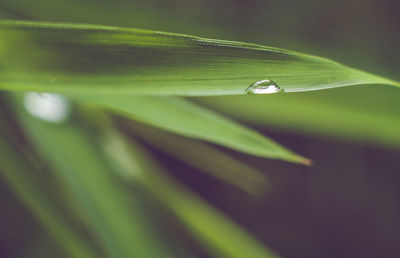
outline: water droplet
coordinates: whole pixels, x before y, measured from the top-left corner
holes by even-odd
[[[281,91],[281,88],[275,83],[271,80],[266,79],[266,80],[257,81],[248,88],[246,89],[246,93],[251,94],[268,94],[277,93]]]
[[[30,114],[48,122],[59,123],[64,122],[68,117],[70,109],[70,106],[67,100],[62,96],[57,94],[45,93],[27,92],[24,97],[24,105],[26,109]]]

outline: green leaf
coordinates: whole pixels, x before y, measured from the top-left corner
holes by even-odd
[[[326,59],[264,46],[230,41],[216,40],[176,34],[144,30],[90,25],[72,25],[48,23],[9,21],[2,21],[0,25],[0,64],[2,68],[2,74],[0,78],[0,88],[10,90],[27,90],[57,92],[88,92],[122,94],[222,95],[245,94],[248,87],[258,81],[271,80],[286,92],[306,91],[361,84],[385,84],[400,86],[397,82],[347,67]]]
[[[102,246],[110,257],[172,257],[168,249],[159,238],[144,213],[139,201],[133,196],[127,196],[127,189],[123,187],[101,155],[98,147],[91,141],[92,137],[85,128],[84,124],[79,119],[65,123],[57,124],[45,122],[34,117],[23,111],[21,107],[17,106],[20,111],[20,118],[27,132],[38,151],[42,155],[57,174],[69,187],[85,218],[85,222],[88,224]]]
[[[288,161],[309,164],[309,160],[290,151],[259,133],[222,116],[212,111],[180,98],[172,97],[140,96],[121,96],[109,95],[111,96],[88,94],[72,95],[72,97],[85,103],[93,103],[108,108],[128,117],[178,134],[207,141],[229,147],[239,151],[258,156],[280,159]]]
[[[9,185],[16,193],[22,201],[33,213],[45,227],[54,239],[56,239],[65,252],[72,257],[92,258],[98,256],[91,248],[85,239],[80,236],[80,232],[76,232],[63,217],[63,215],[55,209],[47,196],[43,194],[42,186],[37,184],[32,176],[36,168],[29,162],[13,147],[0,136],[0,173]]]
[[[268,189],[270,185],[267,177],[258,170],[230,156],[219,150],[201,142],[192,140],[188,138],[180,137],[152,127],[137,123],[130,122],[125,125],[131,128],[133,132],[147,142],[178,159],[199,169],[225,182],[248,192],[248,193],[257,195]]]
[[[400,93],[396,88],[375,86],[367,87],[358,86],[349,88],[344,88],[327,91],[320,91],[309,93],[275,95],[271,96],[232,96],[201,98],[192,99],[217,111],[244,122],[269,128],[273,128],[282,132],[304,133],[314,136],[332,137],[342,139],[380,145],[393,148],[400,148],[400,121],[399,117],[400,101]]]
[[[111,127],[106,133],[108,139],[113,138],[114,152],[107,152],[107,156],[115,163],[122,175],[129,175],[125,178],[133,182],[138,181],[144,185],[146,189],[166,205],[208,250],[211,253],[216,257],[229,257],[240,258],[244,257],[265,258],[278,258],[277,254],[266,247],[255,238],[239,226],[232,220],[207,203],[191,191],[180,184],[171,177],[166,174],[146,153],[137,143],[119,136]],[[121,159],[120,153],[127,153],[128,155],[125,159]]]

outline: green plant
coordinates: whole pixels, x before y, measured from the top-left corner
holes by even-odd
[[[7,181],[24,202],[49,230],[64,252],[73,257],[185,257],[194,255],[184,245],[174,249],[170,247],[168,240],[156,230],[160,223],[149,212],[148,203],[154,205],[168,218],[178,218],[188,231],[192,241],[217,257],[268,257],[278,256],[245,230],[169,176],[131,134],[160,148],[226,182],[253,194],[257,194],[268,188],[268,180],[260,171],[229,156],[218,149],[194,139],[227,147],[251,155],[310,165],[310,161],[257,132],[201,105],[207,103],[232,112],[238,117],[252,121],[259,121],[252,111],[258,109],[267,99],[260,96],[247,96],[226,97],[214,104],[209,98],[181,98],[186,96],[245,95],[254,85],[262,91],[272,87],[274,91],[295,92],[364,84],[386,84],[399,87],[397,82],[347,67],[326,59],[259,45],[208,39],[150,31],[102,26],[13,21],[2,21],[0,25],[0,56],[2,71],[0,87],[4,92],[2,98],[0,170]],[[26,102],[31,98],[39,104],[55,96],[22,91],[49,92],[63,94],[69,111],[59,120],[48,122],[28,112],[35,113]],[[276,103],[271,117],[285,116],[285,106],[289,112],[295,112],[294,104],[283,106],[279,94],[267,98]],[[386,116],[381,124],[399,123],[395,116]],[[236,105],[237,98],[245,99],[240,105]],[[304,98],[293,101],[310,101],[305,94]],[[354,119],[348,117],[349,129]],[[357,119],[360,127],[364,126],[363,120]],[[164,146],[174,146],[171,151]],[[322,113],[331,112],[327,107]],[[175,232],[178,239],[183,236]],[[390,141],[390,137],[381,141]]]

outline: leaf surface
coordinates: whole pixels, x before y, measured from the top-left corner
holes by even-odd
[[[306,91],[361,84],[385,84],[400,86],[397,82],[347,67],[327,59],[260,45],[229,41],[208,39],[185,35],[145,30],[93,25],[81,25],[12,21],[1,21],[0,26],[0,65],[2,69],[0,80],[0,88],[10,90],[26,90],[56,92],[89,92],[117,94],[176,95],[202,96],[207,95],[228,95],[245,94],[248,87],[258,81],[271,80],[285,92]]]

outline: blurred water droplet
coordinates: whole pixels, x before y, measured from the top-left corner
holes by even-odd
[[[26,109],[30,114],[48,122],[59,123],[64,122],[68,118],[70,109],[70,105],[68,101],[62,96],[57,94],[45,93],[27,92],[24,97],[24,105]]]
[[[253,84],[248,88],[246,89],[246,93],[251,94],[268,94],[277,93],[281,91],[281,88],[272,81],[267,79],[268,80],[264,80],[258,81]]]

